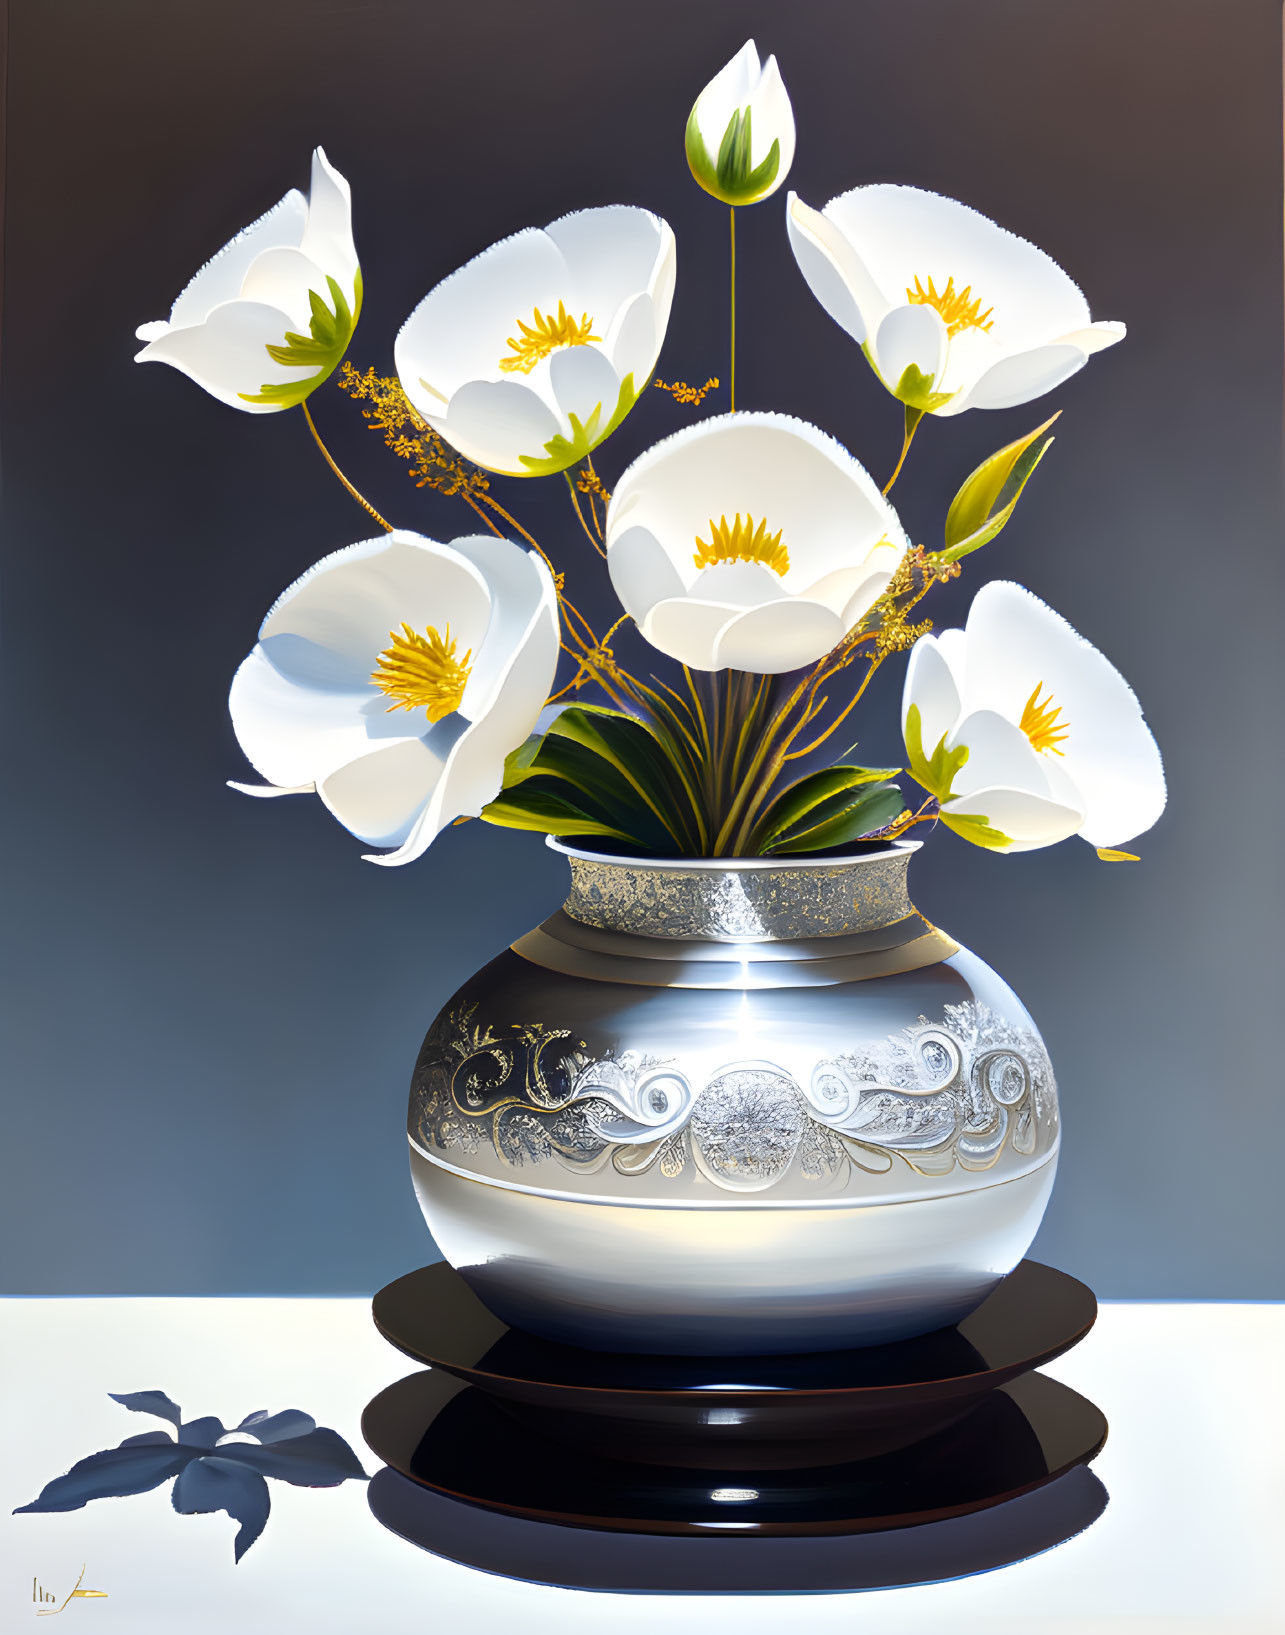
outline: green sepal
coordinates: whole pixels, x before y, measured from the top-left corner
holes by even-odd
[[[939,554],[945,561],[955,561],[986,544],[1002,530],[1011,516],[1025,484],[1054,439],[1046,434],[1059,414],[1055,414],[1029,434],[999,450],[974,470],[959,490],[951,504],[945,522],[945,550]]]
[[[957,393],[942,393],[932,391],[935,375],[926,375],[914,364],[908,365],[895,385],[887,380],[876,365],[870,339],[860,342],[860,349],[879,380],[889,392],[906,406],[907,432],[913,429],[910,418],[913,413],[916,425],[923,414],[934,412],[952,400]]]
[[[999,849],[1012,845],[1011,837],[990,825],[988,818],[976,814],[952,813],[945,809],[955,778],[970,756],[966,744],[947,751],[944,734],[930,758],[925,755],[922,742],[922,717],[918,706],[912,703],[907,711],[904,733],[911,775],[938,801],[940,822],[972,844],[991,849]]]
[[[949,799],[954,779],[970,757],[967,745],[959,745],[953,750],[946,750],[946,735],[944,734],[930,757],[925,754],[922,739],[922,717],[918,704],[911,704],[907,711],[904,732],[910,775],[941,804]]]
[[[685,148],[691,174],[700,186],[714,197],[731,206],[746,205],[758,202],[770,191],[780,171],[780,142],[775,138],[767,155],[757,167],[750,167],[752,110],[749,106],[734,111],[725,130],[716,160],[711,158],[698,122],[696,105],[689,116],[686,129]]]
[[[917,409],[921,414],[934,412],[951,401],[956,394],[932,391],[936,375],[926,375],[913,363],[906,367],[895,386],[888,387],[893,395],[910,409]]]
[[[237,393],[246,402],[288,408],[301,403],[334,372],[347,351],[361,311],[364,290],[359,267],[354,274],[354,303],[351,309],[340,285],[332,276],[326,276],[333,310],[316,290],[308,290],[311,313],[308,336],[286,331],[283,345],[266,345],[265,349],[272,361],[293,368],[309,368],[315,372],[305,378],[284,382],[264,383],[257,394]]]
[[[943,824],[964,839],[975,845],[988,849],[1002,849],[1012,844],[1012,838],[989,824],[989,820],[983,816],[972,814],[952,814],[942,810],[938,815]]]
[[[606,424],[602,426],[603,404],[599,402],[583,421],[573,413],[568,416],[573,435],[568,438],[559,433],[545,444],[546,457],[519,455],[519,462],[524,469],[509,475],[532,476],[556,475],[584,459],[616,429],[632,408],[639,394],[634,385],[634,377],[631,371],[622,382],[615,409]]]
[[[750,848],[752,853],[806,849],[816,844],[810,837],[813,830],[857,810],[872,792],[871,785],[890,787],[884,781],[897,775],[899,768],[875,769],[846,765],[837,765],[809,773],[791,784],[772,801],[756,826]],[[870,828],[882,827],[890,818],[866,826]],[[898,807],[892,816],[897,816],[903,804],[897,791]]]

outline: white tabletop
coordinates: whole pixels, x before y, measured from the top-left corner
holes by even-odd
[[[214,1414],[231,1426],[256,1409],[300,1408],[347,1439],[372,1474],[379,1465],[360,1438],[359,1419],[366,1400],[414,1366],[377,1337],[364,1299],[25,1299],[0,1302],[0,1630],[38,1629],[34,1586],[63,1600],[79,1576],[107,1597],[71,1601],[55,1629],[158,1635],[307,1631],[309,1635],[578,1635],[582,1632],[767,1635],[866,1631],[886,1635],[1281,1635],[1285,1628],[1285,1306],[1239,1304],[1106,1303],[1093,1333],[1047,1371],[1097,1402],[1111,1422],[1110,1440],[1093,1467],[1111,1495],[1106,1512],[1088,1530],[1042,1555],[978,1576],[890,1590],[803,1596],[664,1596],[568,1590],[504,1579],[421,1551],[379,1526],[370,1513],[361,1481],[319,1491],[270,1482],[272,1509],[264,1533],[234,1567],[229,1516],[175,1514],[169,1486],[65,1513],[10,1515],[77,1460],[161,1423],[123,1410],[106,1393],[163,1390],[191,1417]]]

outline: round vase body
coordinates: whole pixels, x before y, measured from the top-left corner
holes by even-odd
[[[961,1321],[1025,1255],[1052,1188],[1059,1139],[1055,1081],[1041,1037],[1013,991],[980,960],[922,919],[906,895],[911,842],[829,860],[658,861],[612,858],[550,842],[571,857],[572,889],[564,908],[465,983],[431,1025],[412,1080],[408,1126],[413,1181],[428,1226],[443,1254],[502,1321],[564,1344],[615,1351],[737,1356],[836,1349],[899,1340]]]

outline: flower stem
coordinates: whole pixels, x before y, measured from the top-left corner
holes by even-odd
[[[558,576],[553,564],[545,550],[516,518],[488,493],[482,492],[478,497],[482,503],[501,517],[534,549],[544,562],[557,586]],[[588,652],[596,643],[592,630],[584,616],[565,595],[559,585],[557,591],[560,607],[574,614],[586,631],[589,639],[587,643],[568,621],[567,625],[568,633]]]
[[[488,493],[482,492],[476,496],[487,508],[500,516],[531,546],[544,562],[554,580],[559,610],[565,632],[584,656],[597,651],[600,645],[583,613],[570,601],[545,550],[516,518]],[[594,678],[602,688],[618,705],[621,701],[620,697],[600,670],[595,669]],[[493,527],[489,518],[479,511],[480,515]],[[573,617],[581,625],[579,630],[572,621]],[[474,501],[465,495],[471,505]]]
[[[605,557],[606,553],[600,541],[589,527],[580,504],[575,483],[569,471],[564,471],[573,506],[577,517],[583,530],[598,554]]]
[[[730,412],[735,414],[736,356],[736,259],[735,206],[729,206],[730,282],[730,387],[729,392]]]
[[[348,492],[383,529],[392,533],[393,527],[355,487],[344,474],[327,449],[318,432],[305,399],[301,404],[309,428],[313,438],[330,468]]]
[[[504,538],[502,532],[480,507],[466,490],[462,490],[460,495],[480,519],[490,530],[495,537]]]
[[[924,417],[924,411],[911,408],[908,404],[905,409],[905,427],[901,452],[895,468],[882,492],[887,495],[897,480],[919,425]]]
[[[940,817],[940,806],[935,797],[929,796],[914,814],[898,820],[888,827],[882,838],[894,841],[916,824],[923,822],[937,822]],[[934,810],[929,813],[928,806],[933,806]]]

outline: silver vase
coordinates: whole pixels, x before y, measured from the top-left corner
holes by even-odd
[[[441,1251],[501,1320],[565,1344],[614,1351],[731,1355],[847,1348],[904,1338],[960,1321],[1020,1261],[1035,1234],[1053,1183],[1059,1140],[1056,1085],[1043,1041],[1019,999],[985,963],[928,923],[908,900],[906,871],[917,844],[900,841],[859,856],[808,860],[639,860],[605,856],[550,840],[571,862],[571,891],[562,909],[467,981],[431,1025],[413,1076],[408,1123],[412,1177],[427,1224]]]

